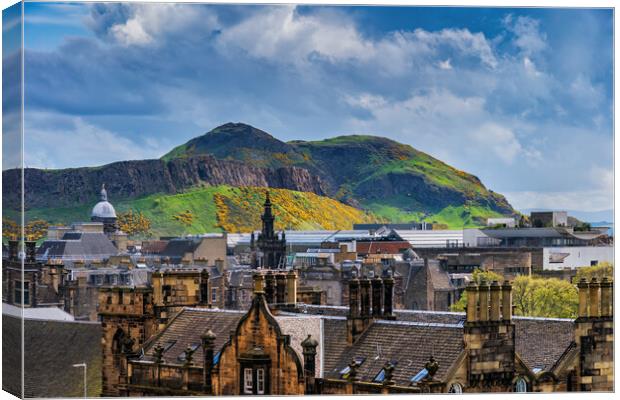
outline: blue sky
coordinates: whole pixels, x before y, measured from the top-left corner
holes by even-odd
[[[176,145],[229,121],[249,123],[283,140],[314,140],[342,134],[375,134],[409,144],[456,167],[477,175],[489,188],[506,195],[515,208],[560,208],[593,211],[613,208],[613,96],[613,12],[605,9],[578,9],[261,6],[114,3],[82,4],[26,3],[25,21],[26,71],[26,166],[53,168],[98,165],[119,160],[159,157]]]

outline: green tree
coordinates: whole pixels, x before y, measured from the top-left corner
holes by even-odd
[[[554,278],[540,278],[528,276],[517,276],[512,283],[512,295],[515,315],[524,316],[563,318],[575,318],[577,313],[578,301],[577,288],[570,282]],[[473,274],[473,279],[479,284],[483,278],[488,282],[495,280],[500,282],[504,279],[496,273],[476,270]],[[462,297],[450,308],[454,311],[462,311],[466,310],[467,298],[465,291]]]
[[[514,281],[512,285],[513,289],[513,296],[514,314],[524,316],[564,318],[575,318],[577,313],[578,301],[578,295],[576,287],[570,282],[555,278],[543,278],[527,276],[518,276]]]
[[[587,281],[590,281],[594,276],[600,281],[604,277],[613,278],[614,274],[613,264],[608,262],[602,262],[597,265],[593,266],[587,266],[581,267],[577,269],[577,273],[573,280],[575,284],[582,278],[586,278]]]

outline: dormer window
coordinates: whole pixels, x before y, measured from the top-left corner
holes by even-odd
[[[461,384],[459,383],[452,383],[449,389],[449,393],[459,394],[463,393],[463,388]]]

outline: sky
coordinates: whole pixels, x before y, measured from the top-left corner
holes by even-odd
[[[613,11],[608,9],[288,6],[108,3],[25,3],[25,165],[29,167],[58,168],[100,165],[119,160],[157,158],[172,148],[227,122],[246,122],[282,140],[315,140],[346,134],[367,134],[384,136],[409,145],[479,177],[488,188],[505,195],[515,209],[544,208],[593,211],[613,209]],[[15,55],[5,52],[3,64],[15,63]]]

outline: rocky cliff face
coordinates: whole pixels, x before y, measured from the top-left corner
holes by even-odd
[[[105,184],[111,199],[115,200],[141,197],[155,193],[177,194],[187,188],[203,185],[221,185],[270,187],[309,192],[324,196],[325,190],[322,181],[305,169],[296,167],[264,168],[251,166],[247,163],[225,160],[220,160],[208,155],[200,155],[192,157],[167,161],[159,160],[148,160],[119,162],[95,168],[80,168],[49,171],[29,168],[25,170],[26,209],[54,207],[65,207],[96,202],[101,184]],[[19,183],[19,170],[5,170],[3,174],[3,192],[4,206],[17,210],[20,206],[20,195],[10,189]]]

